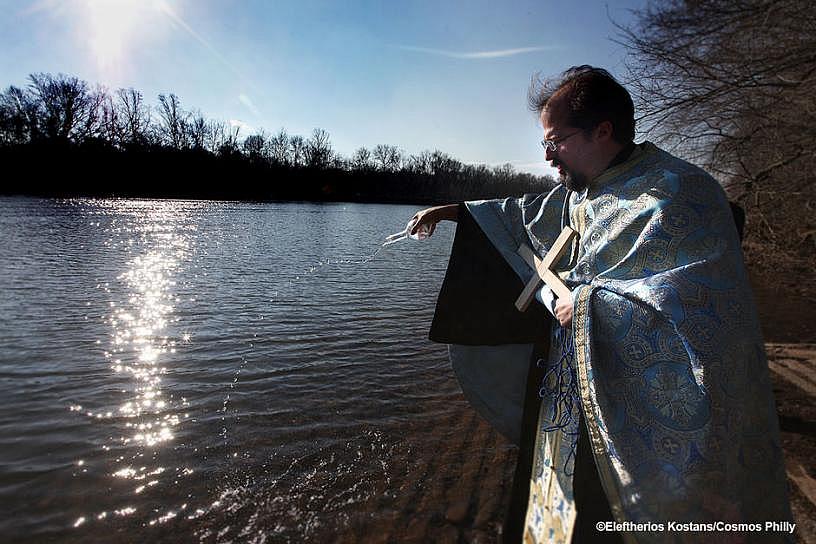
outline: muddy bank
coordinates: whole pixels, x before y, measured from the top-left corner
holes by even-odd
[[[372,532],[372,527],[361,519],[360,531],[351,530],[337,538],[337,542],[437,542],[446,543],[469,542],[501,542],[501,526],[508,504],[516,450],[462,402],[455,402],[456,409],[440,425],[456,425],[462,432],[452,439],[440,441],[435,451],[416,452],[416,466],[425,468],[415,472],[403,474],[401,480],[393,483],[403,497],[401,510],[394,512],[393,523]],[[816,297],[816,282],[796,281],[753,273],[751,279],[767,349],[779,415],[794,518],[797,524],[795,535],[798,543],[816,544],[816,388],[816,320],[811,306]],[[417,427],[406,429],[407,433],[423,433],[429,430]]]

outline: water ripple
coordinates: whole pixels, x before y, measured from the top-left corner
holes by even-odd
[[[4,285],[0,305],[0,393],[7,403],[0,415],[0,500],[8,509],[0,522],[0,533],[16,541],[127,542],[141,540],[264,541],[320,540],[372,523],[390,523],[403,480],[414,467],[416,451],[431,451],[448,427],[437,424],[463,403],[448,366],[444,347],[428,343],[427,332],[452,237],[444,227],[428,242],[405,241],[378,250],[384,234],[397,230],[416,211],[410,206],[215,203],[211,202],[89,199],[65,201],[5,198],[0,199],[0,285]]]

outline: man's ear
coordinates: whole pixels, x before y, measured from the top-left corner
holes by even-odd
[[[613,127],[610,121],[606,120],[608,121],[603,121],[596,127],[594,132],[596,139],[600,141],[604,141],[611,140],[613,135]]]

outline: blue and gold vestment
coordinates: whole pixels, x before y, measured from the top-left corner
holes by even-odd
[[[552,342],[547,366],[576,376],[575,402],[566,402],[561,380],[545,380],[542,386],[543,401],[539,418],[525,540],[537,542],[569,542],[575,515],[571,473],[580,416],[585,417],[600,478],[616,520],[634,522],[712,522],[741,523],[791,520],[775,407],[761,333],[733,219],[722,187],[705,172],[647,143],[640,145],[626,162],[606,171],[583,192],[570,195],[568,220],[581,236],[570,263],[562,262],[561,276],[574,291],[573,356],[565,357],[563,342]],[[560,185],[547,195],[466,203],[468,210],[498,251],[525,283],[534,273],[516,251],[524,243],[543,256],[560,233],[566,190]],[[730,533],[684,533],[665,531],[623,533],[628,542],[783,541],[790,535],[762,532]]]

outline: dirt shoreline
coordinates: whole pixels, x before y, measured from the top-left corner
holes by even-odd
[[[816,274],[809,278],[792,278],[789,274],[780,273],[775,275],[768,272],[750,272],[749,276],[753,289],[764,337],[765,343],[791,343],[816,344],[816,313],[812,306],[816,300]]]
[[[795,536],[798,543],[816,544],[816,318],[812,305],[816,299],[816,282],[813,277],[805,278],[788,274],[753,271],[750,276],[764,337],[778,413],[792,508],[796,525]]]
[[[416,490],[415,500],[394,520],[394,525],[375,534],[368,532],[354,534],[355,542],[397,542],[482,543],[501,542],[501,526],[510,496],[510,487],[516,451],[469,407],[465,407],[451,416],[451,423],[457,422],[464,433],[460,442],[439,445],[439,450],[421,454],[428,469],[422,480],[400,482],[400,488]],[[796,529],[794,534],[797,543],[816,544],[816,407],[816,320],[810,304],[816,297],[816,282],[798,282],[753,272],[751,280],[763,331],[780,422],[781,434]],[[345,542],[348,535],[339,535],[338,542]],[[411,429],[420,434],[424,429]]]

